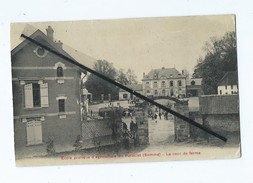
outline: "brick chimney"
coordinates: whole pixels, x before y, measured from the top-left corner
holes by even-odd
[[[54,34],[53,36],[54,32],[54,31],[51,26],[47,26],[49,27],[46,29],[47,33],[47,37],[53,41],[54,41]]]

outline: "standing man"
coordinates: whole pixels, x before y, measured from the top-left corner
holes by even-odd
[[[133,120],[131,120],[130,127],[131,136],[134,137],[135,124],[134,124]]]
[[[206,138],[208,145],[210,141],[210,138],[209,133],[205,132],[204,131],[205,134],[204,135],[205,140]],[[211,127],[209,123],[209,121],[205,121],[205,123],[203,123],[203,126],[207,128],[207,129],[211,129]]]
[[[159,117],[161,121],[161,116],[162,116],[161,112],[159,112]]]

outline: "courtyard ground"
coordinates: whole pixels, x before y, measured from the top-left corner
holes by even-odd
[[[67,157],[76,158],[80,158],[79,163],[91,163],[95,162],[99,163],[104,162],[115,162],[142,161],[180,160],[203,159],[235,158],[240,156],[240,144],[233,140],[226,143],[223,142],[218,139],[212,138],[209,143],[203,139],[198,139],[196,142],[190,139],[181,143],[174,142],[174,132],[173,119],[168,120],[158,119],[157,123],[149,117],[148,123],[149,125],[149,145],[135,147],[132,142],[129,149],[121,148],[114,146],[105,146],[100,149],[94,148],[76,151],[74,149],[72,144],[58,148],[62,148],[63,151],[52,156],[46,155],[45,147],[37,147],[37,150],[33,151],[28,148],[18,151],[17,150],[16,159],[17,165],[24,165],[28,162],[36,165],[37,161],[45,165],[48,159],[53,159],[51,164],[59,164],[63,163],[62,158]],[[89,157],[94,156],[98,158],[93,161],[82,158]],[[123,118],[124,122],[127,122],[128,129],[131,118]],[[111,156],[122,157],[118,159],[110,159]],[[132,156],[143,156],[142,159],[133,158]],[[27,152],[32,154],[29,157],[25,156]],[[149,157],[147,156],[156,155],[160,157]],[[71,152],[64,152],[64,148],[70,151]],[[70,160],[69,163],[73,163]],[[77,161],[73,162],[77,164]]]
[[[73,156],[78,157],[90,155],[107,155],[120,154],[124,155],[129,154],[147,154],[160,153],[161,159],[172,159],[170,160],[179,159],[192,159],[188,156],[183,156],[183,153],[188,153],[197,154],[192,158],[199,159],[205,159],[237,157],[240,156],[240,147],[239,134],[225,134],[229,136],[229,141],[225,143],[220,140],[216,138],[211,138],[209,143],[204,139],[198,139],[194,141],[190,139],[180,143],[174,142],[174,127],[173,116],[169,116],[169,120],[165,120],[162,115],[162,119],[157,119],[157,122],[148,117],[149,133],[149,145],[135,147],[132,143],[129,149],[119,148],[119,149],[112,146],[106,146],[99,150],[95,148],[87,149],[76,151],[74,149],[73,144],[66,145],[59,145],[55,148],[62,150],[53,156],[47,156],[45,144],[44,146],[30,147],[26,147],[16,150],[17,165],[18,163],[22,164],[27,158],[33,161],[40,159],[44,159],[51,158],[58,159],[63,156]],[[108,106],[109,103],[102,103],[90,107],[95,114],[99,109],[99,108]],[[123,117],[122,119],[127,125],[129,130],[131,119],[131,117]],[[197,106],[197,99],[193,99],[190,103],[194,110]],[[127,101],[121,101],[120,105],[127,108],[129,105]],[[169,155],[174,153],[178,153],[178,156],[171,156]],[[114,105],[118,105],[118,100],[112,104]],[[144,159],[145,161],[149,161],[149,159]],[[124,162],[126,160],[120,159]]]

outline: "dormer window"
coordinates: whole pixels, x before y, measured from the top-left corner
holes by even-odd
[[[58,66],[57,69],[57,77],[63,77],[63,70],[62,66]]]
[[[154,73],[154,76],[153,76],[156,80],[158,77],[158,72],[156,70]]]

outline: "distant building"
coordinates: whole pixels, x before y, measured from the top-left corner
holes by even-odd
[[[192,78],[190,79],[186,79],[186,91],[187,97],[199,97],[197,96],[203,95],[202,82],[202,78]]]
[[[219,82],[218,85],[217,89],[218,91],[218,95],[234,94],[238,94],[238,76],[237,71],[232,71],[234,72],[227,72]]]
[[[164,96],[171,96],[173,97],[186,96],[186,76],[174,68],[166,68],[162,67],[161,69],[152,69],[147,75],[143,74],[142,84],[143,92],[144,95],[149,97]]]
[[[131,100],[135,99],[135,96],[132,94],[122,89],[120,89],[119,92],[119,100]],[[142,88],[142,84],[133,84],[131,85],[126,85],[126,87],[127,87],[141,94],[142,94],[143,89]]]

